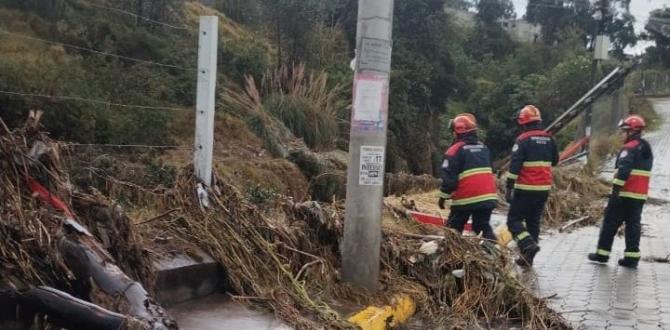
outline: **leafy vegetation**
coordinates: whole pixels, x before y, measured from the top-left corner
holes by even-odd
[[[347,147],[352,75],[349,65],[354,53],[358,1],[351,0],[214,0],[212,8],[193,1],[121,0],[74,0],[34,1],[0,0],[0,29],[21,35],[0,33],[0,89],[46,95],[65,95],[105,101],[101,103],[0,94],[0,111],[10,123],[24,116],[28,109],[39,108],[46,111],[48,129],[59,137],[87,143],[164,143],[171,139],[170,128],[175,115],[172,111],[117,107],[113,103],[177,108],[173,111],[192,111],[195,87],[196,38],[193,34],[199,14],[217,15],[221,18],[220,73],[221,111],[240,114],[245,107],[244,121],[273,155],[285,157],[289,155],[278,139],[290,135],[302,139],[307,147],[318,152]],[[509,117],[520,107],[527,103],[537,104],[550,121],[588,89],[590,60],[590,35],[596,23],[592,15],[604,0],[593,5],[584,0],[572,0],[550,7],[543,1],[530,0],[526,19],[543,25],[543,37],[535,42],[512,39],[499,22],[516,17],[510,0],[407,0],[395,2],[393,65],[391,84],[387,170],[417,173],[436,173],[443,149],[452,139],[445,125],[450,117],[462,111],[475,112],[482,125],[482,134],[497,158],[506,155],[517,129]],[[625,0],[607,1],[610,11],[603,16],[601,29],[613,38],[617,56],[636,41]],[[178,67],[160,67],[24,38],[36,37]],[[662,35],[648,35],[658,39],[656,49],[649,52],[659,62],[666,53]],[[149,19],[141,19],[108,9],[117,8]],[[620,60],[613,60],[604,67],[615,65]],[[455,14],[470,18],[454,19]]]
[[[22,120],[29,109],[40,109],[45,111],[47,130],[57,137],[84,143],[147,144],[170,144],[171,135],[168,127],[176,112],[191,111],[194,105],[195,95],[196,38],[192,30],[196,25],[198,15],[207,13],[205,7],[196,3],[176,1],[82,1],[76,0],[34,1],[0,0],[0,90],[44,96],[23,96],[0,93],[0,114],[11,125]],[[245,74],[260,75],[270,67],[270,47],[228,20],[221,22],[221,81],[242,81]],[[126,10],[134,14],[144,16],[149,20],[136,19],[117,10]],[[171,27],[157,24],[152,21],[167,22]],[[163,63],[165,66],[155,65],[147,61]]]
[[[647,49],[647,57],[649,62],[662,65],[665,69],[670,69],[670,27],[670,8],[653,10],[650,14],[649,22],[646,27],[647,34],[643,35],[646,39],[655,41],[655,45]],[[664,31],[662,26],[666,26]]]

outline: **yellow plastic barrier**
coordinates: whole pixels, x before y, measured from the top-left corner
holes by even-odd
[[[416,305],[412,298],[406,295],[402,295],[394,298],[392,306],[384,306],[382,307],[370,306],[349,318],[348,321],[358,326],[363,330],[385,330],[392,327],[396,327],[407,321],[416,311]]]
[[[513,238],[511,233],[510,233],[506,224],[501,224],[495,229],[495,233],[498,240],[498,244],[501,246],[507,246],[507,245]]]

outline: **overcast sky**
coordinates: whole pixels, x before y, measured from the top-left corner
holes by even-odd
[[[635,26],[637,34],[638,33],[642,32],[649,16],[650,12],[655,9],[661,8],[665,6],[670,6],[670,0],[632,0],[630,6],[631,13],[635,16],[636,21]],[[513,1],[518,18],[522,18],[525,13],[528,0],[511,0]],[[645,42],[638,42],[638,45],[632,49],[628,50],[629,53],[638,54],[644,50],[650,43]]]

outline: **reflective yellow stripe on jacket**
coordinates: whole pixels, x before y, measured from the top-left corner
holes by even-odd
[[[459,179],[462,179],[473,175],[480,174],[491,174],[493,173],[491,168],[489,167],[484,167],[482,168],[476,168],[468,170],[463,172],[459,175]]]

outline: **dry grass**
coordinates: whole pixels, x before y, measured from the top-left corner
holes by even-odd
[[[580,226],[592,225],[599,221],[603,211],[604,205],[604,200],[610,191],[610,187],[586,169],[581,169],[577,165],[559,168],[554,171],[554,188],[551,193],[545,213],[544,222],[547,226],[556,228],[564,225],[570,221],[585,217],[589,217],[588,221],[581,222]]]
[[[93,234],[104,235],[108,225],[120,221],[121,226],[117,226],[120,239],[111,245],[123,264],[141,271],[135,251],[146,248],[146,241],[135,244],[133,238],[139,231],[153,236],[144,239],[156,239],[159,232],[162,237],[172,237],[174,248],[195,244],[209,253],[226,269],[232,286],[246,303],[270,309],[280,318],[299,329],[330,328],[352,328],[338,308],[344,305],[352,307],[383,302],[395,293],[408,293],[420,304],[417,319],[423,320],[423,327],[444,327],[461,329],[498,324],[515,324],[527,329],[564,329],[568,327],[558,314],[549,309],[544,301],[535,297],[517,278],[507,255],[493,246],[473,238],[465,238],[449,230],[419,226],[404,219],[387,219],[383,228],[381,289],[379,294],[367,294],[342,282],[338,270],[341,266],[339,247],[343,233],[343,210],[341,204],[295,203],[289,199],[278,197],[263,209],[249,202],[240,190],[218,178],[209,192],[210,208],[203,209],[193,191],[195,181],[191,168],[179,170],[173,184],[160,192],[106,177],[113,185],[109,191],[133,200],[143,210],[136,213],[148,217],[165,214],[163,218],[148,225],[132,226],[128,217],[114,217],[111,206],[104,196],[96,194],[78,196],[79,211],[96,227],[106,229]],[[0,272],[5,284],[67,283],[68,271],[53,253],[53,239],[43,227],[52,225],[53,211],[37,206],[20,186],[21,174],[12,162],[16,146],[23,146],[20,152],[26,152],[24,141],[29,139],[0,144],[3,155],[1,182],[0,196],[9,202],[3,204],[0,226]],[[67,173],[52,176],[55,192],[62,196],[74,196],[63,189],[68,188]],[[421,246],[431,241],[438,247],[435,253],[427,255],[420,251]],[[17,224],[25,236],[15,239]],[[463,270],[464,277],[452,275],[454,270]]]
[[[596,135],[591,138],[590,144],[589,165],[590,163],[589,169],[594,172],[597,172],[602,163],[618,153],[623,144],[623,137],[617,134],[612,135]]]
[[[95,238],[77,238],[76,242],[83,245],[87,244],[109,262],[108,267],[120,267],[126,275],[151,283],[153,277],[150,260],[141,247],[130,220],[121,209],[95,191],[84,193],[69,182],[69,175],[65,170],[62,145],[49,139],[47,135],[37,131],[37,123],[41,114],[31,112],[31,118],[24,128],[10,132],[0,119],[0,200],[4,201],[0,205],[0,289],[15,292],[41,285],[76,294],[90,295],[91,302],[104,308],[124,314],[132,314],[131,307],[122,299],[100,287],[89,278],[76,278],[82,274],[72,270],[82,266],[64,256],[63,244],[73,244],[76,234],[70,233],[72,225],[68,223],[68,218],[84,227]],[[31,192],[29,178],[41,183],[49,192],[49,198],[59,198],[64,206],[57,209],[55,201],[46,202],[39,199],[47,199]],[[36,328],[47,325],[37,323]],[[46,152],[32,152],[41,149]],[[89,286],[89,293],[83,285]]]
[[[171,209],[178,207],[183,211],[166,222],[165,231],[186,242],[196,242],[226,268],[236,294],[246,297],[245,302],[271,309],[279,317],[299,329],[310,329],[325,326],[329,328],[346,328],[351,327],[334,308],[345,302],[352,307],[384,301],[393,293],[408,293],[420,303],[419,317],[434,326],[447,326],[455,328],[465,328],[481,323],[518,322],[528,329],[567,328],[559,316],[546,307],[543,301],[534,297],[516,278],[507,257],[493,246],[481,245],[479,240],[464,238],[450,231],[414,225],[405,220],[385,220],[382,248],[382,295],[368,295],[343,283],[339,277],[340,262],[338,249],[343,232],[343,209],[338,205],[327,205],[310,202],[299,204],[280,199],[271,213],[263,213],[245,200],[233,186],[218,181],[210,193],[210,201],[215,205],[203,212],[192,194],[181,194],[172,199]],[[427,235],[438,235],[438,253],[427,256],[418,252],[421,245],[436,238]],[[187,191],[192,179],[190,170],[182,173],[177,182],[176,191]],[[465,277],[461,279],[449,274],[458,269],[464,269]]]
[[[266,148],[276,155],[281,154],[277,146],[291,139],[284,130],[288,130],[295,137],[301,138],[308,147],[315,150],[330,150],[339,136],[339,125],[338,114],[343,105],[338,102],[338,94],[341,88],[337,86],[331,88],[328,84],[328,75],[324,72],[308,73],[303,65],[295,65],[290,67],[285,66],[265,74],[259,84],[251,77],[247,77],[246,85],[242,88],[234,86],[228,87],[224,94],[224,104],[239,116],[246,119],[249,126],[254,133],[265,142]]]
[[[604,206],[604,199],[609,193],[610,187],[587,169],[582,169],[577,165],[554,168],[554,184],[546,206],[543,223],[544,228],[559,228],[573,220],[588,217],[588,219],[580,222],[572,228],[595,224],[600,220]],[[402,209],[413,203],[417,211],[438,215],[444,218],[449,215],[449,210],[440,210],[437,205],[437,190],[424,193],[416,193],[399,196],[392,196],[384,199],[394,207]],[[505,185],[503,180],[498,180],[499,196],[499,207],[503,212],[507,207],[507,203],[503,202]]]
[[[63,173],[46,171],[26,157],[29,153],[29,141],[42,137],[32,130],[12,133],[0,126],[0,199],[2,203],[0,207],[0,287],[9,287],[19,289],[32,285],[44,285],[63,286],[67,285],[69,271],[57,253],[57,239],[56,234],[62,222],[28,193],[26,187],[25,177],[27,173],[40,173],[45,177],[54,177],[49,188],[64,187],[63,182],[56,181]],[[57,149],[52,149],[49,157],[56,165],[60,163]]]
[[[418,176],[405,173],[387,173],[384,182],[385,186],[384,193],[385,196],[394,195],[398,196],[415,193],[432,191],[440,186],[441,180],[430,175],[424,175]]]

